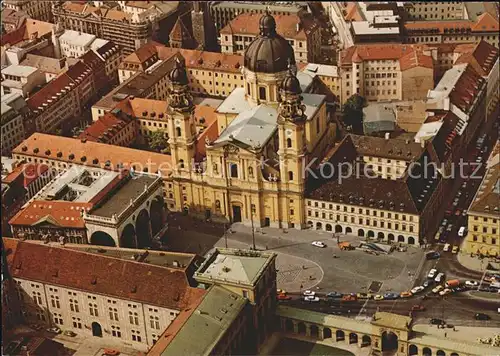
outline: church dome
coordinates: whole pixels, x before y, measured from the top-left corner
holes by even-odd
[[[274,73],[286,70],[288,66],[289,61],[295,65],[295,61],[293,49],[286,39],[276,33],[276,22],[272,15],[267,12],[261,18],[259,23],[260,27],[260,35],[255,38],[246,49],[244,55],[244,66],[253,72]]]
[[[301,87],[299,81],[293,72],[291,66],[286,76],[283,80],[281,86],[281,88],[284,92],[292,94],[298,94],[302,93]]]
[[[176,58],[175,63],[173,70],[169,73],[169,78],[172,83],[180,84],[183,85],[187,85],[188,83],[188,79],[184,64],[184,63],[179,60],[179,58]]]

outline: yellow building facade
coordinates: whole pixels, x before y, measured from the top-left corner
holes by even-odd
[[[301,86],[296,76],[295,61],[293,50],[287,41],[276,33],[276,24],[274,18],[268,14],[261,18],[261,33],[245,51],[243,71],[244,86],[233,90],[217,110],[217,129],[212,137],[206,136],[206,157],[203,161],[195,160],[197,138],[194,117],[194,108],[188,86],[189,80],[184,66],[180,61],[170,75],[171,87],[170,91],[169,140],[172,161],[171,188],[176,210],[210,218],[255,225],[289,228],[305,228],[304,193],[306,178],[304,174],[308,161],[315,157],[321,157],[333,140],[335,129],[327,118],[325,95],[302,93]]]

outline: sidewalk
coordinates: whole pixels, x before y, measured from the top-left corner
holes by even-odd
[[[436,325],[422,324],[417,324],[412,327],[413,331],[422,332],[428,335],[436,336],[440,338],[444,338],[446,333],[446,338],[452,340],[463,342],[463,341],[471,343],[478,343],[477,339],[480,338],[494,337],[495,335],[500,334],[499,328],[489,327],[463,326],[455,326],[455,332],[452,328],[438,329]]]
[[[481,260],[477,257],[472,257],[468,254],[460,252],[457,256],[458,262],[463,266],[471,270],[477,271],[481,273],[485,271],[488,264],[490,264],[495,267],[499,271],[500,269],[500,263],[495,262],[495,259],[491,258],[484,258]]]

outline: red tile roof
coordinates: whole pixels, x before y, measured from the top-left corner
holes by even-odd
[[[493,32],[498,33],[499,29],[499,21],[492,16],[492,14],[491,14],[487,12],[484,13],[478,17],[475,24],[473,24],[471,28],[472,32]]]
[[[483,40],[476,44],[475,44],[473,48],[466,53],[462,54],[457,60],[454,64],[468,63],[482,76],[488,76],[499,56],[499,50],[495,47]]]
[[[260,32],[259,27],[259,21],[263,14],[251,13],[242,13],[229,22],[220,32],[222,34],[247,35],[257,36]],[[309,29],[303,29],[300,17],[296,15],[274,15],[276,22],[276,32],[287,39],[306,40]],[[298,31],[296,25],[300,25]]]
[[[25,140],[13,150],[13,155],[17,155],[16,154],[55,160],[77,164],[103,168],[108,167],[105,163],[109,161],[109,169],[118,169],[118,164],[122,164],[125,169],[136,165],[136,171],[146,167],[149,173],[157,173],[158,169],[165,178],[171,171],[171,159],[170,155],[144,151],[125,147],[117,146],[94,142],[83,141],[79,139],[70,138],[40,133],[35,133]]]
[[[65,72],[59,76],[51,81],[47,85],[30,97],[27,101],[27,105],[31,111],[42,110],[46,107],[43,106],[44,103],[53,104],[46,101],[51,99],[54,103],[59,100],[60,96],[56,95],[63,90],[65,90],[68,92],[74,88],[76,84]],[[53,99],[54,96],[57,99]]]
[[[2,183],[10,184],[11,183],[17,180],[23,175],[24,171],[22,165],[20,165],[13,168],[12,172],[8,173],[5,178],[2,179]]]
[[[24,179],[24,186],[27,187],[34,181],[44,174],[49,170],[49,166],[45,164],[31,163],[27,163],[23,165]]]
[[[341,66],[349,66],[353,63],[359,63],[363,61],[380,60],[386,60],[391,59],[400,61],[400,66],[401,70],[412,68],[416,66],[422,66],[428,68],[433,68],[432,57],[423,53],[422,51],[423,47],[419,45],[401,44],[369,44],[365,45],[354,45],[341,52]]]
[[[417,67],[421,67],[433,69],[433,62],[432,57],[428,55],[424,55],[424,54],[418,51],[413,51],[403,56],[399,59],[400,65],[400,69],[403,71],[413,68]]]
[[[121,118],[114,114],[109,112],[104,115],[94,122],[81,133],[78,138],[81,139],[86,139],[89,141],[108,143],[116,135],[120,133],[122,129],[126,127],[133,119],[132,118],[128,119]]]
[[[182,310],[197,304],[206,292],[206,290],[190,287],[185,271],[155,265],[94,254],[57,246],[23,241],[18,243],[13,259],[9,266],[10,271],[13,278],[20,278],[55,285],[63,286],[67,288],[99,294],[122,299],[145,303],[156,306],[177,310]],[[4,238],[4,244],[11,239]]]
[[[464,71],[454,86],[449,95],[451,102],[458,107],[464,112],[467,113],[471,107],[476,97],[479,93],[479,89],[485,80],[482,76],[475,71],[471,65],[467,65]]]
[[[74,228],[85,229],[85,224],[81,212],[82,208],[89,212],[94,205],[90,203],[79,203],[64,201],[42,201],[34,200],[16,214],[8,223],[15,226],[33,226],[43,222],[65,228]]]

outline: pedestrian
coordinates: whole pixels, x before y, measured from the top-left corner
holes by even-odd
[[[453,328],[453,331],[456,331],[455,325]]]
[[[446,339],[447,336],[447,332],[446,331],[444,335]]]

